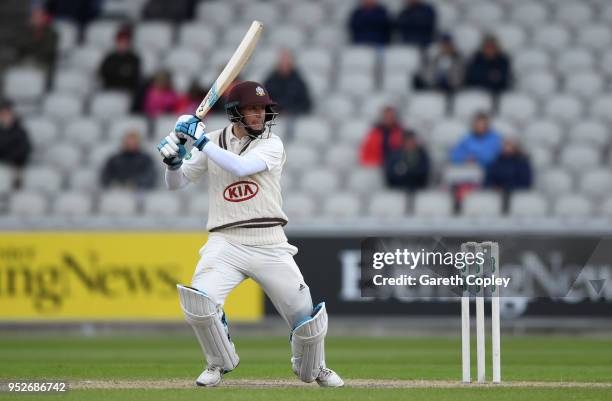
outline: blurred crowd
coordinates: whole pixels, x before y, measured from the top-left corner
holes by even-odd
[[[498,95],[512,87],[511,62],[494,36],[486,34],[479,49],[472,55],[462,55],[450,34],[438,31],[436,8],[423,0],[407,0],[398,15],[391,15],[386,8],[375,0],[361,0],[347,17],[347,29],[353,44],[380,47],[395,43],[417,47],[422,53],[422,64],[411,80],[415,89],[441,91],[449,95],[464,88],[479,88]],[[151,76],[143,75],[141,55],[133,47],[133,27],[127,22],[117,31],[113,49],[106,54],[97,70],[100,86],[105,89],[125,91],[132,96],[132,113],[144,115],[152,119],[165,114],[191,114],[208,90],[194,81],[184,93],[175,90],[169,70],[159,70]],[[389,104],[381,111],[380,118],[365,135],[359,154],[361,166],[383,169],[388,187],[410,191],[426,188],[430,182],[432,160],[422,138],[426,134],[401,124],[402,119],[393,105]],[[489,115],[480,111],[474,117],[464,136],[452,149],[448,157],[453,164],[477,164],[486,172],[482,186],[499,189],[505,192],[531,187],[532,175],[529,161],[516,142],[502,136],[492,128]],[[34,64],[46,70],[50,87],[57,58],[58,36],[51,23],[55,19],[71,19],[79,25],[82,37],[85,28],[98,14],[102,0],[49,0],[35,2],[30,17],[29,27],[15,47],[14,64]],[[149,189],[155,185],[153,160],[141,148],[140,142],[144,133],[127,131],[121,148],[109,158],[100,174],[101,186]],[[308,86],[302,75],[291,51],[285,48],[279,52],[277,61],[264,83],[286,117],[303,115],[312,112],[314,101]],[[26,165],[31,148],[27,133],[9,102],[2,101],[0,113],[0,163],[20,168]],[[142,17],[153,19],[188,20],[193,17],[196,0],[148,0]],[[455,187],[458,199],[474,185]],[[213,112],[223,112],[223,100],[216,104]]]

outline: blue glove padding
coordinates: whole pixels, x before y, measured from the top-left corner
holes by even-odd
[[[203,134],[202,133],[201,137],[194,142],[193,146],[199,150],[202,151],[203,147],[209,142],[209,139]]]
[[[168,140],[165,138],[160,141],[157,147],[158,150],[163,157],[163,162],[168,165],[169,170],[174,170],[178,169],[182,165],[182,161],[186,154],[186,150],[185,146],[181,143],[177,144],[178,150],[177,152],[170,152],[175,155],[170,157],[165,156],[168,155],[169,144]]]
[[[201,121],[200,119],[195,116],[191,116],[190,118],[184,121],[179,121],[175,126],[174,131],[177,133],[181,133],[192,138],[193,140],[197,140],[196,136],[196,132],[198,125]]]

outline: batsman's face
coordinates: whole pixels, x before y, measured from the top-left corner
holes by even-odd
[[[244,120],[246,125],[255,130],[261,130],[264,128],[265,116],[266,111],[264,106],[259,105],[255,106],[247,106],[241,109],[244,116]]]

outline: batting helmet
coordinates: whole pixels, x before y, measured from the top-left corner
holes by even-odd
[[[246,130],[249,136],[256,137],[260,135],[265,131],[266,127],[271,127],[278,114],[273,108],[276,104],[270,97],[266,89],[259,83],[252,81],[244,81],[234,86],[228,94],[225,106],[226,112],[230,121],[241,124]],[[265,117],[263,130],[254,130],[244,123],[244,116],[239,109],[248,106],[265,106]]]

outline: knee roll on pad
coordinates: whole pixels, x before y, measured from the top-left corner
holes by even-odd
[[[315,307],[312,316],[307,317],[298,323],[292,332],[291,337],[292,359],[292,369],[301,380],[307,383],[314,381],[318,377],[320,369],[325,367],[324,340],[327,332],[328,322],[328,318],[324,301]]]
[[[220,367],[228,372],[234,369],[238,364],[239,358],[231,341],[226,323],[223,315],[219,316],[219,309],[216,303],[207,295],[203,292],[193,288],[180,285],[176,285],[179,293],[181,307],[184,313],[186,321],[191,325],[206,356],[207,361],[209,365]]]

